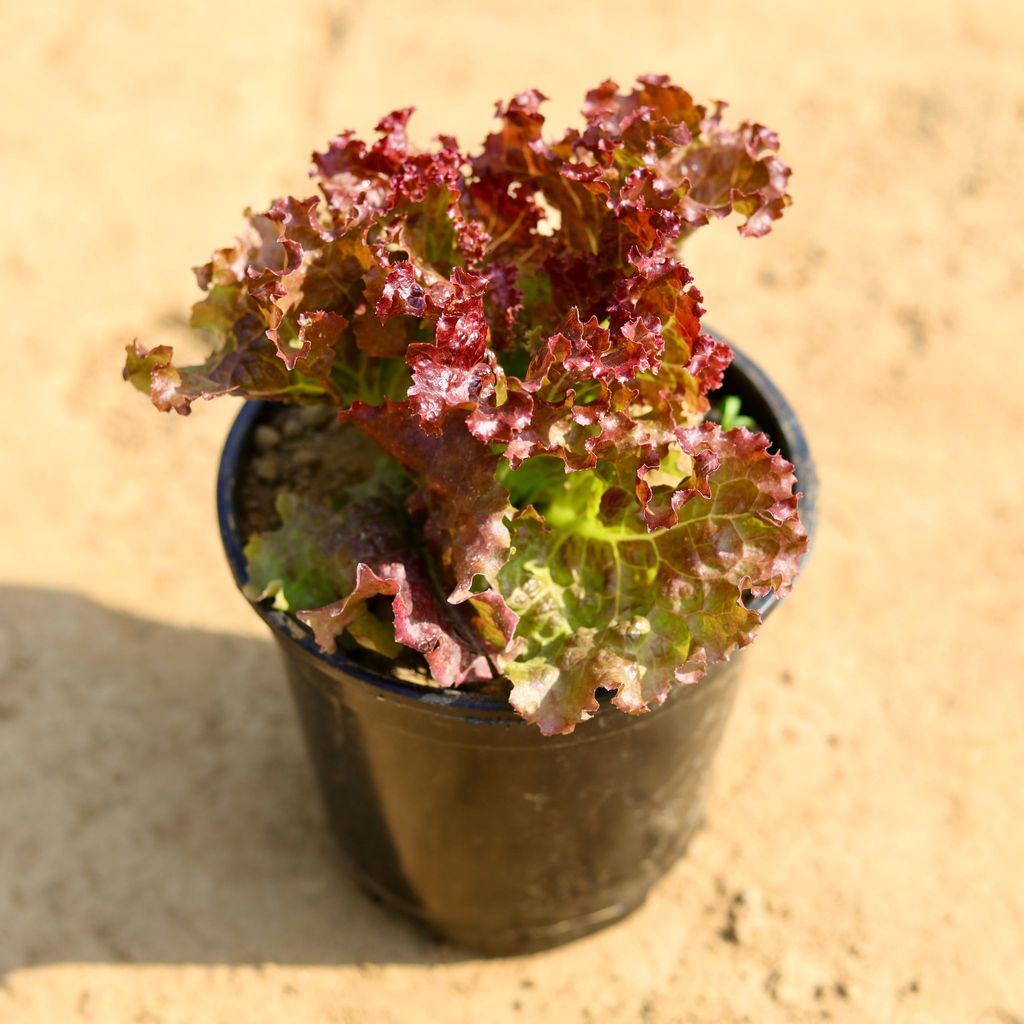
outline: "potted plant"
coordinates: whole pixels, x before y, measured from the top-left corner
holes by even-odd
[[[201,366],[175,367],[170,348],[129,345],[125,375],[163,410],[187,414],[194,400],[232,393],[248,399],[225,446],[218,491],[222,532],[233,571],[283,651],[329,815],[362,883],[381,898],[463,944],[495,952],[535,948],[578,935],[629,912],[680,853],[700,819],[710,763],[734,693],[729,655],[751,641],[764,613],[789,589],[808,545],[791,464],[773,445],[794,459],[806,493],[814,473],[793,413],[762,372],[701,326],[701,300],[677,246],[704,223],[737,212],[742,235],[764,235],[790,202],[775,135],[755,123],[725,128],[720,103],[710,112],[663,76],[646,76],[626,95],[610,81],[587,93],[582,129],[545,141],[538,91],[524,92],[499,109],[500,127],[472,157],[445,135],[431,151],[414,150],[405,134],[411,108],[387,115],[372,146],[345,132],[313,159],[320,196],[278,200],[196,273],[205,296],[193,309],[191,325],[214,336],[214,352]],[[726,420],[735,419],[737,398],[765,433],[716,419],[710,399],[727,380]]]

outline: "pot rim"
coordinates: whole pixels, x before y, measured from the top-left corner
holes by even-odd
[[[314,659],[332,678],[341,673],[386,693],[437,711],[447,708],[464,712],[482,712],[491,720],[497,718],[526,725],[503,696],[453,688],[443,689],[406,682],[364,666],[339,650],[328,656],[317,647],[310,631],[284,612],[271,608],[266,601],[256,602],[246,599],[279,639],[285,639],[306,657]],[[779,429],[769,434],[775,448],[792,463],[801,493],[800,516],[808,535],[808,548],[801,560],[801,574],[812,547],[817,524],[817,477],[806,436],[792,407],[768,375],[747,355],[729,341],[735,357],[727,373],[739,374],[760,397],[776,420]],[[235,419],[226,438],[218,470],[216,489],[217,513],[222,542],[237,587],[242,590],[248,580],[243,542],[238,529],[235,495],[239,467],[248,450],[255,427],[272,403],[264,400],[247,400]],[[782,600],[772,591],[749,604],[765,619]],[[707,327],[704,331],[721,340],[727,340]]]

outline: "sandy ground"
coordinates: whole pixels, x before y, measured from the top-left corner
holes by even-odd
[[[1024,1019],[1024,666],[1017,598],[1023,565],[1021,460],[1024,296],[1024,4],[866,0],[860,4],[610,3],[30,3],[0,2],[0,173],[6,226],[0,285],[4,315],[0,647],[0,1022],[103,1022],[757,1022],[841,1021],[1018,1024]],[[189,421],[160,416],[118,380],[122,347],[131,337],[188,346],[182,317],[196,294],[188,268],[234,235],[242,207],[303,185],[308,152],[344,126],[368,131],[379,114],[415,102],[421,139],[443,129],[474,140],[488,131],[493,100],[534,84],[553,97],[551,116],[561,125],[591,83],[664,69],[701,97],[721,96],[780,130],[797,202],[771,238],[745,243],[726,225],[696,240],[688,252],[714,324],[767,363],[806,421],[822,474],[822,526],[811,568],[748,657],[746,682],[721,757],[709,826],[638,914],[601,934],[540,956],[485,961],[433,942],[361,897],[336,864],[274,652],[223,566],[212,513],[212,474],[234,403],[205,404]]]

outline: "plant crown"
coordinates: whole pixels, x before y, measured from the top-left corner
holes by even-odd
[[[278,497],[279,529],[251,538],[247,550],[252,594],[295,612],[329,653],[342,635],[386,656],[408,647],[422,654],[434,682],[445,688],[503,675],[516,711],[547,734],[568,732],[596,711],[602,688],[624,712],[644,712],[752,639],[760,620],[742,597],[789,589],[806,546],[790,464],[769,451],[769,439],[742,426],[727,430],[704,418],[732,354],[727,345],[701,331],[701,296],[677,255],[679,243],[711,220],[738,213],[740,235],[763,236],[789,203],[776,134],[753,122],[726,128],[720,103],[708,110],[663,76],[643,76],[626,95],[608,80],[586,95],[583,125],[550,142],[542,136],[541,93],[527,90],[498,108],[499,127],[472,156],[445,135],[429,153],[412,148],[406,134],[411,108],[384,117],[372,146],[345,132],[312,159],[320,196],[281,199],[249,218],[244,235],[195,271],[206,296],[193,307],[191,324],[215,337],[215,351],[202,365],[175,367],[170,347],[130,345],[124,374],[162,410],[187,414],[193,400],[230,393],[253,399],[330,404],[382,451],[377,471],[325,504],[291,492]]]

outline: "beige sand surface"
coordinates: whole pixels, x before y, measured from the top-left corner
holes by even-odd
[[[1021,636],[1024,259],[1024,3],[870,0],[861,3],[491,2],[4,2],[0,3],[0,186],[2,193],[3,424],[0,589],[0,1022],[258,1023],[263,1022],[889,1022],[1021,1024],[1024,1014],[1024,654]],[[813,563],[791,600],[748,655],[748,677],[723,751],[709,826],[636,916],[598,935],[541,956],[485,961],[434,943],[365,900],[338,869],[271,644],[229,581],[212,518],[212,474],[234,403],[205,404],[187,421],[159,415],[118,380],[122,347],[131,337],[188,346],[182,317],[196,294],[188,268],[234,235],[242,207],[303,187],[308,152],[344,126],[368,131],[379,114],[415,102],[420,139],[446,129],[473,141],[488,131],[493,100],[534,84],[550,95],[557,124],[573,114],[587,85],[648,70],[667,70],[700,97],[729,96],[738,116],[758,116],[781,132],[797,203],[769,239],[744,243],[727,224],[696,240],[688,252],[714,324],[767,363],[804,418],[820,464],[823,523]],[[738,942],[721,936],[732,913]]]

